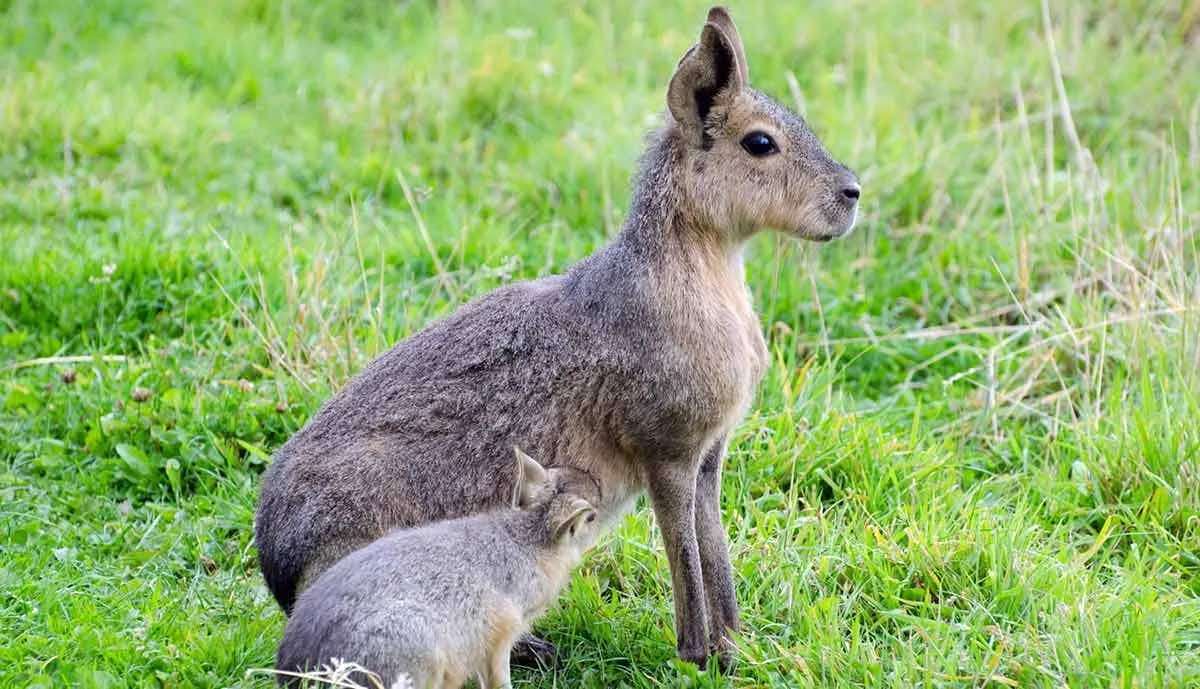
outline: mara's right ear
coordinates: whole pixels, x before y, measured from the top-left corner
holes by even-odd
[[[554,541],[558,542],[575,537],[581,527],[585,524],[593,522],[597,516],[597,512],[591,504],[581,498],[576,498],[570,502],[566,509],[556,515],[551,526]]]
[[[730,99],[748,87],[748,70],[742,42],[732,19],[723,8],[715,7],[710,10],[699,40],[681,59],[669,85],[667,99],[670,113],[692,145],[701,146],[704,140],[704,123],[710,109],[722,99]]]
[[[535,460],[514,445],[514,453],[517,463],[517,477],[510,505],[517,508],[526,506],[531,503],[546,484],[548,477],[546,470]]]

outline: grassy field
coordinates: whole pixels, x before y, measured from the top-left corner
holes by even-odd
[[[516,687],[1198,687],[1200,675],[1200,2],[950,2],[736,3],[754,84],[803,112],[834,154],[860,172],[865,196],[859,228],[847,240],[817,247],[763,235],[748,248],[748,274],[775,362],[732,446],[723,500],[746,623],[739,668],[727,678],[676,663],[666,562],[648,510],[642,507],[588,557],[559,606],[537,626],[563,650],[560,668],[516,673]],[[271,454],[336,388],[375,354],[475,295],[506,282],[557,272],[605,242],[621,225],[631,173],[645,133],[656,123],[673,64],[697,35],[705,5],[590,1],[575,7],[349,0],[211,2],[0,0],[0,686],[268,686],[246,670],[270,666],[284,621],[258,575],[250,529],[259,476]]]

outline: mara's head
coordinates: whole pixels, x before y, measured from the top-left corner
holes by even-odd
[[[512,501],[513,508],[535,511],[544,522],[545,532],[551,546],[561,546],[576,549],[586,549],[598,535],[597,511],[594,506],[599,500],[599,488],[595,480],[586,473],[571,467],[557,467],[545,468],[518,448],[514,448],[518,470]]]
[[[683,56],[670,83],[667,98],[672,125],[677,129],[681,144],[676,154],[677,183],[692,211],[713,227],[744,236],[765,227],[806,239],[826,241],[849,233],[856,218],[860,189],[855,173],[832,157],[801,117],[750,86],[748,67],[740,37],[730,15],[720,7],[711,9],[697,44]]]

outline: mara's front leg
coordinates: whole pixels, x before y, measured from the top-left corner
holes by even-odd
[[[678,655],[683,659],[704,667],[708,656],[707,637],[707,616],[700,553],[697,540],[695,514],[695,496],[698,461],[668,461],[651,465],[647,474],[647,489],[666,549],[672,580]]]
[[[506,647],[491,654],[486,668],[479,675],[476,681],[481,689],[512,689],[510,674],[510,650]]]
[[[480,689],[511,689],[510,668],[510,656],[514,644],[521,635],[522,617],[520,610],[513,604],[505,603],[493,610],[487,620],[488,635],[483,668],[479,668],[477,680]]]
[[[695,526],[698,542],[709,627],[709,649],[717,656],[723,670],[733,666],[735,647],[730,635],[739,629],[739,614],[726,535],[722,522],[720,506],[721,472],[726,446],[726,437],[720,437],[704,455],[697,477],[696,489]]]

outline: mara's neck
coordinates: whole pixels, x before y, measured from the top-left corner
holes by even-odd
[[[654,273],[664,271],[684,277],[712,276],[722,281],[744,282],[742,255],[746,237],[735,229],[712,227],[705,223],[691,205],[683,192],[684,142],[675,128],[668,125],[654,135],[642,157],[634,185],[630,210],[617,241],[631,256],[641,260]]]

